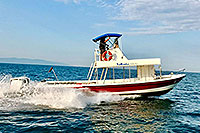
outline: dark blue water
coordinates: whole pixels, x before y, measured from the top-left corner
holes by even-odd
[[[169,93],[160,97],[148,98],[124,99],[123,101],[121,98],[108,95],[97,95],[91,98],[84,97],[79,93],[74,92],[71,90],[63,90],[62,88],[52,89],[43,88],[43,91],[37,92],[34,96],[10,97],[3,94],[7,91],[9,84],[9,80],[11,76],[13,77],[26,76],[31,78],[33,87],[36,82],[48,77],[53,77],[53,73],[47,74],[50,66],[34,65],[6,64],[0,64],[0,78],[7,76],[0,85],[0,132],[34,132],[38,131],[43,132],[117,132],[195,132],[195,133],[200,131],[200,73],[186,73],[186,77]],[[89,68],[79,67],[56,66],[54,68],[60,80],[73,80],[86,79],[87,73]],[[135,75],[134,70],[132,70],[132,76]],[[120,70],[115,70],[119,73],[123,73]]]

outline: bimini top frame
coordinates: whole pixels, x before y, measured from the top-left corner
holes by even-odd
[[[98,40],[105,39],[107,37],[117,37],[118,38],[122,36],[122,34],[116,33],[106,33],[101,35],[100,35],[96,37],[93,39],[91,39],[95,42],[100,41]]]

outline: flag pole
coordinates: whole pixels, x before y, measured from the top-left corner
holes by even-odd
[[[52,66],[49,71],[48,72],[48,73],[52,71],[53,71],[54,76],[55,76],[57,81],[59,81],[57,76]]]
[[[53,72],[55,76],[57,81],[58,81],[57,75],[56,74],[54,70],[52,69]]]

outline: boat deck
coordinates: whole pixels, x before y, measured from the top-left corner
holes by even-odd
[[[119,79],[108,79],[104,81],[105,80],[89,80],[91,81],[86,80],[70,81],[48,81],[44,82],[45,84],[54,86],[57,85],[62,86],[66,86],[66,85],[70,87],[78,86],[93,85],[97,85],[97,84],[99,85],[108,84],[106,85],[111,84],[120,84],[135,83],[152,82],[167,80],[169,79],[176,78],[182,74],[178,74],[180,75],[163,75],[162,77],[158,76],[154,78],[145,78],[141,79],[137,78]]]

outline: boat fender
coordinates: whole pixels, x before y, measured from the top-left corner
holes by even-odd
[[[109,51],[105,51],[102,56],[104,61],[110,61],[112,58],[112,53]],[[108,52],[109,57],[107,59],[106,55]]]

